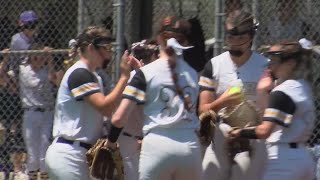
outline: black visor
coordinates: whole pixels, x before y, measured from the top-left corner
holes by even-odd
[[[300,52],[287,53],[283,51],[266,51],[268,52],[264,52],[263,55],[270,59],[274,59],[275,58],[283,60],[283,61],[288,59],[295,58],[300,55]]]
[[[98,38],[94,38],[92,41],[92,44],[95,46],[104,46],[110,44],[114,41],[114,39],[109,37],[96,37]]]

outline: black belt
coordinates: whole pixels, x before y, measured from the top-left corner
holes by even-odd
[[[298,144],[296,143],[288,143],[290,148],[294,149],[298,148]]]
[[[121,133],[125,136],[134,138],[138,140],[142,140],[144,138],[142,136],[138,136],[132,135],[126,132]]]
[[[73,140],[69,140],[62,137],[58,137],[57,141],[55,142],[62,143],[73,145],[74,141]],[[92,145],[87,143],[81,142],[79,142],[79,146],[84,148],[88,150],[90,149]]]
[[[47,109],[39,107],[31,107],[27,108],[24,108],[25,110],[39,112],[43,112],[47,111]]]

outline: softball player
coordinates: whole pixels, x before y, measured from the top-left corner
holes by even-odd
[[[138,180],[139,176],[138,172],[140,151],[141,149],[141,145],[143,137],[142,133],[143,119],[143,107],[138,105],[132,112],[130,116],[130,120],[126,125],[118,140],[119,145],[121,154],[123,159],[124,169],[124,180]],[[146,65],[153,61],[157,59],[158,55],[158,46],[152,41],[148,41],[144,40],[133,44],[131,49],[133,56],[143,61],[142,65]],[[136,71],[132,71],[130,76],[131,78],[135,75]]]
[[[105,97],[103,93],[102,80],[95,71],[97,67],[102,66],[104,61],[110,59],[111,53],[111,40],[106,30],[103,28],[93,26],[86,29],[78,37],[74,52],[80,51],[80,60],[68,69],[63,78],[58,92],[55,110],[55,115],[54,119],[53,132],[54,141],[49,147],[46,154],[46,165],[48,166],[50,179],[55,180],[78,180],[82,179],[85,180],[89,179],[89,171],[85,155],[87,151],[96,140],[102,136],[103,116],[109,116],[116,106],[126,85],[131,69],[131,61],[128,57],[128,52],[123,57],[120,65],[121,75],[119,80],[112,91]]]
[[[197,72],[188,65],[184,60],[182,56],[182,50],[188,48],[182,45],[186,45],[186,37],[183,33],[188,32],[188,25],[186,21],[168,17],[163,20],[162,24],[162,28],[157,36],[158,43],[160,44],[160,58],[141,68],[135,75],[123,93],[124,97],[112,118],[112,125],[110,133],[108,137],[107,147],[113,148],[124,125],[129,118],[133,109],[139,104],[143,104],[144,118],[143,130],[144,136],[140,157],[139,166],[139,180],[158,179],[192,180],[201,179],[201,159],[200,146],[195,131],[198,126],[198,120],[196,112],[196,106],[198,93],[197,76]]]
[[[315,164],[310,153],[307,149],[305,145],[312,133],[314,127],[315,113],[314,101],[312,95],[312,90],[309,82],[311,64],[310,47],[303,46],[297,42],[290,42],[286,41],[272,46],[267,53],[270,57],[270,61],[269,65],[272,75],[277,78],[277,86],[272,89],[273,82],[270,73],[263,77],[260,81],[257,88],[260,92],[261,96],[269,96],[268,101],[264,101],[267,104],[264,112],[262,124],[252,128],[246,128],[230,131],[231,137],[237,137],[253,139],[266,139],[268,154],[268,159],[264,175],[262,180],[281,180],[285,179],[296,180],[313,180],[315,177]],[[272,88],[270,95],[268,94]]]
[[[240,82],[243,85],[244,95],[248,100],[256,101],[256,85],[267,63],[267,59],[261,55],[251,50],[252,41],[257,27],[251,14],[241,11],[231,12],[226,20],[226,42],[230,51],[225,52],[220,55],[213,58],[207,63],[200,78],[199,83],[201,90],[199,100],[199,112],[203,112],[209,109],[218,112],[221,108],[232,105],[233,101],[239,98],[240,94],[238,93],[231,95],[227,93],[230,87],[236,85]],[[218,127],[215,131],[213,141],[206,150],[202,164],[204,172],[204,179],[255,179],[262,173],[263,157],[266,158],[264,142],[257,141],[251,142],[252,151],[254,151],[253,156],[250,155],[247,149],[237,149],[238,152],[231,161],[227,149],[229,147],[227,138],[228,132],[232,127],[224,123],[219,123]]]

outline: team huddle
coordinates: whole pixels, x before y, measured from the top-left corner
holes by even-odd
[[[293,41],[285,40],[275,43],[262,55],[250,49],[258,26],[252,14],[239,10],[229,13],[225,23],[225,39],[228,51],[210,59],[199,74],[184,60],[183,51],[194,47],[187,40],[190,23],[184,19],[168,16],[161,21],[161,27],[153,41],[143,41],[132,46],[132,53],[125,51],[120,62],[120,78],[109,93],[105,92],[103,80],[97,70],[111,60],[111,46],[112,39],[106,29],[94,26],[88,27],[77,37],[73,49],[79,60],[66,71],[61,81],[56,99],[53,129],[53,141],[45,154],[45,163],[50,180],[82,180],[92,179],[86,159],[86,153],[94,143],[104,135],[103,128],[108,123],[106,139],[102,148],[112,150],[120,147],[124,169],[124,180],[203,180],[227,180],[231,179],[250,180],[313,180],[315,176],[315,164],[305,145],[311,134],[314,126],[315,112],[308,70],[311,65],[311,43],[305,39]],[[225,120],[220,113],[245,102],[259,114],[257,122],[241,125],[235,120],[232,124]],[[202,125],[198,116],[209,111],[214,112],[216,116],[210,127],[209,142],[204,144],[199,138],[199,130]]]

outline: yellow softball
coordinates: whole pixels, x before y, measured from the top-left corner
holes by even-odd
[[[241,91],[241,87],[237,86],[234,86],[230,88],[228,92],[229,94],[240,93]]]

